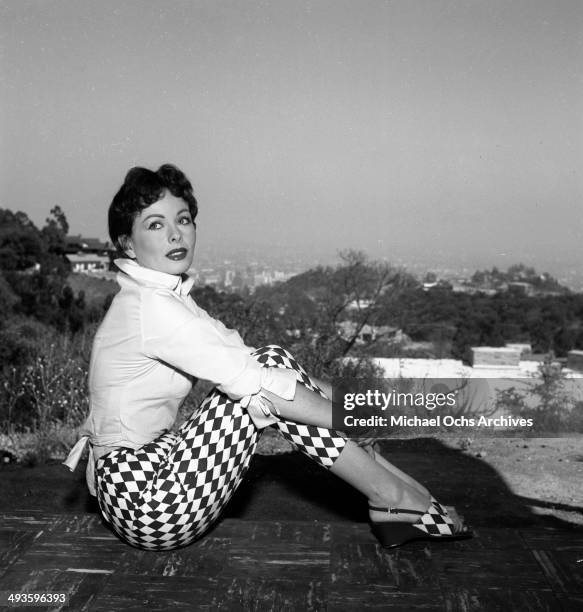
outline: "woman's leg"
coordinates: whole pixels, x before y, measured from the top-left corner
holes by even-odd
[[[366,496],[371,506],[406,508],[425,512],[431,503],[429,494],[420,491],[397,476],[372,459],[368,453],[352,441],[347,439],[341,433],[331,429],[279,419],[273,426],[278,428],[286,439],[302,452],[325,467]],[[370,510],[371,520],[406,521],[416,522],[416,515],[394,515]]]
[[[120,449],[97,461],[97,488],[100,508],[118,534],[132,545],[149,550],[170,550],[188,544],[201,535],[212,525],[240,483],[247,469],[258,440],[258,432],[247,412],[239,404],[214,389],[176,434],[169,433],[137,450]]]
[[[373,531],[383,546],[393,547],[411,539],[426,538],[449,538],[468,537],[472,534],[465,528],[457,517],[450,517],[445,509],[433,499],[424,487],[383,459],[378,461],[355,443],[346,439],[345,435],[330,428],[332,408],[331,401],[322,401],[325,394],[310,379],[306,372],[287,351],[275,346],[268,346],[258,350],[256,356],[259,361],[270,367],[283,367],[295,369],[298,380],[305,389],[298,385],[294,401],[285,403],[270,395],[283,417],[274,424],[298,448],[363,493],[375,509],[369,509]],[[403,529],[402,523],[415,524],[407,529]]]
[[[429,491],[423,485],[388,461],[381,454],[381,453],[374,448],[374,442],[363,443],[359,441],[358,445],[369,454],[370,457],[384,468],[400,478],[408,484],[412,486],[425,495],[430,495]]]
[[[95,475],[96,479],[95,486],[100,510],[115,532],[124,540],[135,547],[157,550],[155,539],[141,533],[140,528],[135,526],[136,513],[144,506],[144,497],[148,498],[160,472],[164,467],[169,453],[177,440],[175,433],[166,433],[150,443],[138,449],[120,448],[100,458],[96,463]]]
[[[397,474],[378,463],[364,450],[341,433],[332,429],[332,405],[303,369],[287,351],[278,346],[268,346],[256,351],[256,358],[266,366],[291,368],[297,371],[298,384],[294,401],[286,401],[268,392],[262,391],[279,410],[281,418],[275,425],[286,438],[307,455],[353,486],[367,497],[370,504],[375,506],[408,508],[413,510],[426,511],[430,504],[430,497],[428,493],[405,481]],[[415,515],[392,515],[371,511],[371,519],[376,520],[416,521]]]
[[[215,389],[209,394],[200,407],[179,429],[179,441],[169,455],[169,468],[184,490],[187,503],[187,512],[193,527],[193,535],[197,537],[203,534],[216,520],[240,484],[248,468],[257,445],[259,433],[246,410],[237,402]]]

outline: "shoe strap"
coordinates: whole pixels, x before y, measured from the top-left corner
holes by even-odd
[[[390,514],[396,514],[405,513],[418,515],[422,516],[426,514],[427,512],[418,511],[409,509],[373,506],[369,505],[369,509],[371,510],[383,512]]]

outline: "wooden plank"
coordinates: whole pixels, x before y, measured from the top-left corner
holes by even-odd
[[[522,538],[529,548],[539,550],[574,551],[583,551],[583,529],[577,529],[567,530],[532,528],[534,529],[520,529],[519,531]]]
[[[58,570],[49,569],[45,570],[38,570],[22,565],[18,568],[15,564],[8,569],[2,577],[2,590],[12,592],[48,592],[54,580]]]
[[[583,594],[583,549],[576,550],[559,550],[555,551],[545,550],[534,550],[533,555],[540,565],[544,572],[548,581],[554,590],[560,593],[570,593]]]
[[[275,581],[264,577],[223,579],[219,581],[205,577],[175,577],[129,576],[113,576],[102,593],[93,600],[90,608],[92,612],[112,612],[110,610],[166,612],[170,609],[189,610],[252,610],[258,612],[272,612],[273,610],[295,612],[299,610],[313,611],[325,609],[326,599],[326,591],[322,584],[314,580],[299,584],[295,580],[283,581]]]
[[[530,551],[514,551],[484,550],[476,554],[469,551],[460,551],[449,549],[443,546],[434,546],[431,550],[431,554],[440,583],[446,586],[450,584],[457,584],[464,587],[487,588],[505,588],[521,590],[536,590],[550,587],[546,579],[545,574]]]
[[[296,522],[258,522],[229,520],[224,522],[205,539],[194,545],[191,549],[193,555],[211,556],[212,561],[221,563],[221,575],[233,579],[252,579],[259,575],[267,577],[271,580],[294,580],[303,581],[312,577],[320,578],[329,572],[330,536],[330,526],[324,523]],[[221,552],[224,556],[221,562],[218,556]]]
[[[413,543],[393,551],[381,549],[366,524],[289,521],[246,521],[227,519],[193,545],[171,552],[146,552],[128,546],[107,529],[98,515],[83,513],[60,515],[48,513],[13,512],[0,515],[0,573],[3,589],[43,593],[57,588],[70,594],[72,610],[165,610],[174,608],[209,610],[360,610],[364,609],[477,610],[528,610],[583,609],[583,530],[529,529],[479,529],[475,539],[457,543]]]
[[[66,593],[69,597],[77,590],[84,575],[63,572],[58,570],[37,570],[26,568],[16,569],[13,567],[3,576],[2,583],[2,590],[6,592],[33,593]],[[66,607],[65,605],[53,604],[49,609],[61,609]],[[97,586],[96,591],[100,589]]]
[[[259,571],[268,573],[275,578],[281,574],[282,578],[293,579],[293,574],[303,575],[303,574],[328,572],[329,568],[330,552],[329,544],[321,545],[317,547],[296,543],[287,543],[276,540],[269,543],[248,542],[234,539],[227,551],[227,566],[224,570],[241,575],[252,574]]]
[[[127,553],[117,569],[117,573],[122,575],[129,574],[134,575],[165,576],[182,577],[203,575],[209,577],[216,577],[222,572],[227,562],[230,540],[218,539],[209,537],[196,544],[172,552],[159,552],[143,551],[135,549]]]
[[[427,545],[420,542],[411,543],[405,547],[389,550],[382,548],[371,533],[356,529],[348,530],[338,523],[332,526],[331,569],[331,580],[335,588],[340,588],[340,584],[358,589],[358,585],[376,585],[404,590],[422,589],[439,587],[431,558],[427,553]]]
[[[49,532],[35,542],[15,563],[13,567],[19,569],[24,567],[39,571],[43,570],[98,571],[113,572],[123,560],[124,555],[131,553],[132,549],[114,536],[109,534],[102,536],[90,536],[74,534],[54,534]]]
[[[506,612],[511,611],[546,612],[555,612],[562,609],[560,602],[551,590],[522,590],[518,588],[476,588],[472,587],[462,588],[453,585],[443,589],[444,607],[448,612],[492,611]]]
[[[280,610],[312,610],[323,609],[326,596],[326,586],[329,581],[329,551],[330,547],[329,528],[326,524],[296,523],[290,525],[270,522],[252,522],[231,520],[222,524],[201,540],[186,548],[167,553],[151,553],[140,551],[125,560],[116,573],[115,580],[124,573],[130,581],[135,580],[136,573],[147,577],[149,585],[164,584],[150,581],[183,578],[205,582],[206,591],[218,582],[220,586],[210,595],[200,596],[196,605],[208,605],[213,609]],[[121,604],[120,594],[103,606]],[[180,596],[182,603],[192,603],[185,592]],[[170,601],[164,595],[162,601]]]
[[[331,556],[331,576],[332,584],[338,589],[342,585],[358,589],[360,585],[390,587],[397,590],[426,589],[438,589],[438,583],[431,559],[426,556],[422,547],[417,544],[408,548],[404,548],[393,552],[385,550],[374,543],[360,543],[348,546],[344,543],[333,542]]]
[[[75,610],[81,612],[92,609],[92,603],[101,592],[107,589],[107,584],[111,578],[111,574],[105,573],[89,573],[67,572],[59,572],[55,579],[54,589],[62,589],[54,592],[68,592],[69,598],[67,610]]]
[[[63,610],[73,610],[80,611],[89,609],[92,600],[104,587],[111,574],[103,573],[88,573],[70,572],[58,570],[30,570],[25,568],[17,571],[11,571],[2,584],[2,590],[23,593],[63,593],[67,595],[67,601],[62,604],[54,604],[44,607],[35,607],[35,609],[48,609],[56,611]],[[9,607],[5,609],[15,610]]]
[[[524,550],[528,548],[526,543],[518,530],[506,528],[489,528],[479,527],[474,530],[474,537],[466,540],[462,540],[455,542],[447,543],[447,547],[452,547],[457,550],[472,550],[477,552],[483,550]],[[436,545],[441,546],[441,544]]]
[[[574,594],[576,595],[559,596],[559,601],[561,606],[560,610],[564,612],[581,612],[583,609],[583,595]]]
[[[61,515],[52,527],[51,531],[55,533],[57,532],[65,534],[78,534],[102,536],[107,534],[112,538],[117,538],[110,529],[100,515],[94,514],[72,514],[70,515]]]
[[[242,610],[262,612],[283,611],[295,612],[299,610],[312,612],[325,610],[328,596],[328,581],[312,577],[305,577],[299,581],[296,576],[291,580],[278,580],[266,575],[259,575],[255,577],[233,577],[229,579],[221,579],[218,584],[218,589],[215,601],[216,610]]]
[[[292,542],[265,537],[216,538],[211,535],[185,548],[165,553],[155,553],[144,551],[133,551],[116,570],[120,573],[159,576],[195,576],[203,574],[208,577],[226,576],[243,578],[260,574],[267,575],[272,579],[290,579],[295,576],[301,578],[315,571],[318,575],[329,572],[329,543],[306,544],[294,535]],[[266,528],[264,535],[270,532]]]
[[[28,530],[29,529],[37,531],[41,529],[48,530],[55,524],[62,519],[62,515],[54,513],[49,513],[30,511],[14,511],[0,514],[0,526],[4,529]]]
[[[170,610],[217,610],[216,602],[217,594],[217,581],[206,577],[174,577],[113,575],[99,594],[92,600],[90,608],[91,612],[110,612],[115,611],[134,612],[166,612]]]
[[[317,545],[329,542],[330,538],[330,523],[314,521],[246,521],[234,519],[225,519],[204,537],[227,538],[240,538],[250,542],[259,542],[272,543],[276,540],[288,543],[294,543],[309,545],[315,544]]]
[[[375,585],[362,585],[358,587],[342,584],[331,587],[328,597],[328,603],[325,609],[329,612],[362,612],[362,610],[372,610],[385,611],[392,610],[401,611],[420,610],[428,612],[443,612],[445,608],[440,589],[427,588],[417,591],[407,591],[397,590],[389,586]]]
[[[14,563],[18,560],[23,553],[34,543],[39,533],[33,530],[21,531],[5,529],[0,529],[0,576]]]

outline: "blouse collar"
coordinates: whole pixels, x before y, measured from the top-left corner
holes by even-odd
[[[184,297],[189,294],[194,284],[194,279],[188,275],[184,281],[182,277],[143,267],[133,260],[124,258],[119,258],[114,260],[114,264],[124,273],[141,284],[169,289]]]

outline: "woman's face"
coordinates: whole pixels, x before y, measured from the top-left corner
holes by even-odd
[[[141,266],[155,270],[175,275],[179,275],[187,271],[192,264],[196,239],[196,228],[187,205],[183,200],[165,191],[164,197],[143,210],[134,220],[131,237],[126,238],[126,252],[128,256],[136,260]]]

